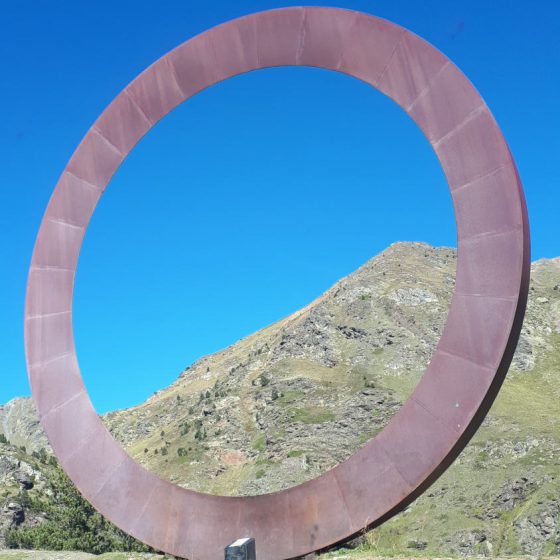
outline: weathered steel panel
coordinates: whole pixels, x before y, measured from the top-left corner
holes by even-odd
[[[88,132],[68,164],[49,203],[37,239],[29,275],[25,317],[26,355],[33,394],[44,428],[61,463],[86,498],[120,528],[157,549],[194,560],[222,560],[225,547],[242,535],[255,536],[260,557],[270,560],[294,557],[337,543],[392,516],[418,495],[446,469],[476,431],[497,393],[513,356],[525,309],[529,279],[529,229],[522,187],[507,144],[482,98],[463,75],[444,55],[415,35],[387,21],[361,13],[331,8],[297,8],[262,12],[223,24],[182,44],[148,68],[117,97]],[[221,80],[253,69],[291,65],[316,66],[345,73],[372,84],[397,102],[417,122],[436,151],[448,180],[456,214],[459,247],[456,289],[440,343],[416,391],[384,430],[345,462],[316,479],[279,493],[242,498],[211,496],[186,490],[158,478],[134,462],[120,447],[99,420],[83,386],[74,347],[71,314],[73,282],[83,236],[100,195],[127,154],[154,124],[184,100]]]

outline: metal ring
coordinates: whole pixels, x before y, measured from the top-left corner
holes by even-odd
[[[417,36],[392,23],[365,14],[338,9],[306,7],[268,11],[233,20],[185,42],[152,65],[120,93],[90,129],[71,158],[52,195],[37,238],[29,274],[25,315],[26,357],[33,395],[42,423],[59,461],[84,496],[105,516],[129,534],[161,551],[192,559],[222,558],[224,546],[241,536],[255,536],[259,555],[270,560],[299,556],[343,540],[390,517],[416,497],[446,469],[476,431],[497,393],[513,356],[525,310],[530,270],[529,229],[522,187],[507,144],[485,103],[462,73],[445,56]],[[367,82],[394,100],[416,121],[432,145],[445,171],[453,199],[458,231],[458,262],[456,285],[444,331],[432,359],[414,393],[382,432],[342,464],[313,480],[278,493],[242,498],[213,496],[186,490],[157,477],[132,460],[103,426],[92,405],[83,384],[76,357],[72,326],[72,290],[80,247],[93,210],[116,169],[141,137],[160,119],[191,96],[220,81],[245,72],[267,67],[292,65],[318,67],[342,72]]]

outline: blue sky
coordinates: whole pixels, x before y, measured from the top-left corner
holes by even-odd
[[[454,219],[445,180],[430,146],[411,120],[389,100],[357,80],[325,71],[297,68],[259,71],[224,82],[188,101],[165,119],[143,139],[117,173],[98,206],[85,240],[76,280],[74,312],[76,343],[82,372],[94,404],[100,412],[135,404],[172,382],[187,365],[300,308],[395,240],[417,240],[439,245],[455,245]],[[105,106],[143,69],[178,44],[213,25],[255,11],[292,4],[282,1],[67,1],[2,1],[0,24],[0,54],[3,66],[0,134],[2,209],[0,216],[0,252],[3,264],[0,285],[0,403],[29,392],[23,349],[23,310],[27,269],[41,217],[56,181],[75,147]],[[489,104],[513,151],[526,191],[531,221],[533,258],[560,256],[557,220],[559,205],[560,2],[458,1],[338,1],[336,5],[376,14],[409,28],[439,48],[465,72]]]

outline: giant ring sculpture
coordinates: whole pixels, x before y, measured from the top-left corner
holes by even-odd
[[[270,560],[300,556],[344,540],[391,517],[418,496],[449,466],[478,428],[498,392],[514,354],[526,306],[530,268],[529,228],[522,186],[508,146],[484,101],[457,67],[424,40],[393,23],[362,13],[331,8],[295,7],[258,13],[225,23],[185,42],[150,66],[118,95],[87,133],[67,165],[51,197],[38,234],[29,273],[25,315],[26,357],[33,395],[44,429],[61,464],[82,493],[100,512],[126,532],[157,549],[188,559],[213,560],[223,557],[223,548],[238,537],[255,536],[258,556]],[[316,479],[280,492],[250,497],[213,496],[186,490],[161,479],[139,466],[107,431],[92,406],[80,374],[73,340],[72,296],[75,271],[84,234],[96,204],[115,171],[140,138],[177,105],[211,85],[241,73],[274,66],[313,66],[341,72],[365,81],[397,102],[423,130],[444,168],[453,200],[458,232],[458,260],[455,290],[443,333],[431,361],[415,391],[383,431],[350,458]]]

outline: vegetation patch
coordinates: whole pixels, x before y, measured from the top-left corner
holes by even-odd
[[[78,550],[95,554],[101,554],[107,552],[149,552],[151,549],[123,532],[99,514],[79,493],[62,469],[55,467],[49,482],[50,494],[41,499],[33,498],[22,491],[19,501],[27,510],[42,513],[48,520],[36,526],[13,529],[6,534],[6,543],[9,548],[16,549],[61,550]]]
[[[255,450],[262,452],[266,451],[266,436],[263,434],[254,439],[252,443],[252,448]]]
[[[287,455],[288,458],[297,457],[299,457],[305,455],[306,452],[305,451],[300,449],[295,449],[297,450],[290,450]]]
[[[280,395],[277,400],[279,404],[288,404],[292,403],[305,394],[304,392],[295,390],[287,390]]]
[[[335,416],[333,412],[326,408],[317,406],[309,406],[305,408],[296,408],[290,409],[290,413],[291,417],[294,422],[301,422],[307,424],[318,424],[335,420]]]

